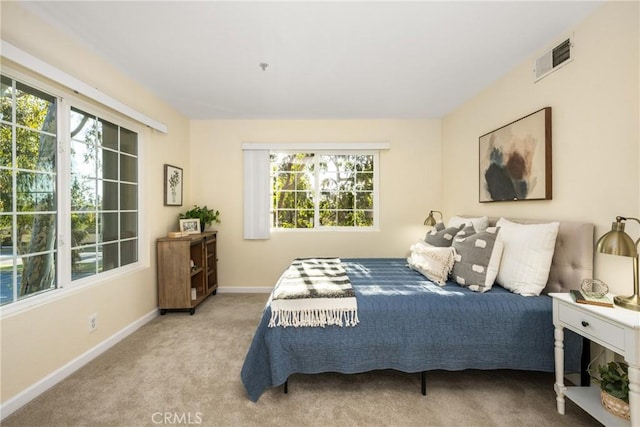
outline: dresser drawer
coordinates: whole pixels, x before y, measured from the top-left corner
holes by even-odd
[[[618,350],[624,352],[624,348],[625,332],[624,328],[609,323],[577,307],[559,304],[558,309],[558,319],[567,326],[574,329],[587,338],[600,342],[604,345],[610,346],[612,350]]]

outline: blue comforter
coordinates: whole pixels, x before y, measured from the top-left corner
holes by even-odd
[[[442,288],[408,267],[405,259],[342,259],[356,294],[360,323],[357,327],[297,328],[267,328],[271,310],[267,304],[244,362],[241,377],[249,398],[254,402],[269,388],[283,384],[292,373],[311,374],[325,372],[356,373],[382,369],[393,369],[405,372],[418,372],[431,370],[496,369],[509,369],[554,372],[554,328],[552,322],[552,302],[549,296],[522,297],[495,285],[488,293],[474,293],[451,282]],[[578,372],[582,340],[576,335],[565,330],[565,363],[567,372]]]

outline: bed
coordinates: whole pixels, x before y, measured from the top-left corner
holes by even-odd
[[[452,281],[440,286],[407,266],[407,258],[390,258],[340,259],[355,292],[359,323],[353,327],[270,327],[272,297],[267,303],[244,362],[241,377],[249,399],[256,402],[266,389],[286,384],[289,375],[334,372],[348,374],[391,369],[409,373],[422,373],[424,395],[425,372],[433,370],[505,369],[554,372],[554,330],[552,322],[552,302],[548,292],[563,292],[578,288],[583,279],[592,276],[593,256],[593,225],[585,223],[560,221],[547,282],[543,292],[538,296],[522,296],[496,285],[489,292],[475,292]],[[568,333],[565,339],[565,372],[579,372],[583,340],[576,335]],[[497,218],[490,218],[490,225],[496,225]]]

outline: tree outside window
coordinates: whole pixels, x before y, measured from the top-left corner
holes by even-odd
[[[374,154],[351,154],[299,153],[271,152],[271,166],[272,228],[280,228],[311,229],[315,228],[344,227],[359,228],[374,227],[374,181]]]
[[[56,164],[57,142],[57,100],[52,96],[2,76],[0,106],[0,274],[2,284],[0,290],[0,303],[4,304],[29,295],[56,288],[56,268],[57,177]]]

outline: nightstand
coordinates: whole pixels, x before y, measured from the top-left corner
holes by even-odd
[[[555,328],[555,386],[558,413],[565,414],[565,397],[571,400],[599,421],[607,426],[619,425],[624,426],[640,427],[640,313],[616,306],[612,308],[576,303],[569,293],[550,293],[553,300],[553,321]],[[630,423],[606,411],[600,401],[600,391],[598,386],[582,387],[564,387],[564,327],[586,338],[623,356],[629,367],[630,391],[629,395],[631,418]]]

